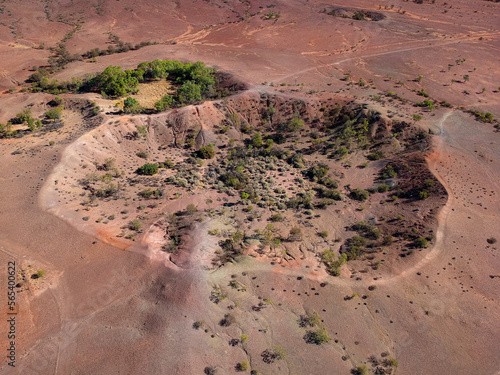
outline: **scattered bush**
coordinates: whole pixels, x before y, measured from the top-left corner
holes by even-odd
[[[322,321],[320,316],[318,313],[314,312],[313,313],[301,316],[300,319],[299,325],[302,327],[314,327],[320,325]]]
[[[199,320],[201,321],[195,321],[193,324],[193,328],[197,330],[203,327],[205,323],[203,320]]]
[[[300,228],[296,227],[292,227],[290,230],[288,239],[291,241],[298,241],[302,239],[302,231]]]
[[[125,112],[130,113],[137,113],[141,112],[142,109],[138,101],[135,99],[131,97],[127,97],[124,101],[124,103],[123,108]]]
[[[383,241],[383,245],[388,246],[392,245],[394,241],[394,239],[392,235],[385,235]]]
[[[428,240],[426,238],[420,237],[414,241],[414,246],[418,248],[426,248],[428,245]]]
[[[207,375],[215,375],[217,371],[215,367],[211,366],[208,366],[204,368],[204,374]]]
[[[154,163],[146,163],[138,169],[138,173],[142,175],[153,175],[157,173],[158,173],[158,164]]]
[[[140,192],[139,193],[140,196],[147,199],[151,197],[151,196],[158,197],[159,195],[159,191],[157,190],[153,190],[148,188]]]
[[[44,271],[46,270],[40,270],[35,274],[36,276],[36,278],[40,278],[44,276],[46,272]]]
[[[129,229],[132,230],[137,231],[141,229],[142,227],[142,223],[137,219],[133,219],[135,220],[130,221],[129,225]]]
[[[52,109],[45,112],[45,116],[49,119],[53,120],[57,120],[61,118],[62,112],[62,107],[57,107],[59,108]]]
[[[367,156],[368,159],[374,161],[374,160],[378,160],[384,158],[385,156],[383,152],[382,152],[377,151],[372,153]]]
[[[352,198],[359,201],[366,201],[369,197],[369,193],[367,190],[359,189],[361,188],[357,188],[353,190],[352,190],[350,195],[351,195]]]
[[[368,375],[369,373],[368,367],[364,364],[361,365],[352,370],[353,375]]]
[[[276,345],[271,349],[267,349],[261,354],[261,358],[262,356],[264,362],[268,364],[272,363],[276,360],[282,360],[286,358],[286,353],[283,347],[279,346],[280,345]]]
[[[308,331],[304,337],[305,341],[308,343],[319,345],[327,343],[331,340],[326,329],[324,328],[319,328],[318,330],[312,331],[313,330]]]
[[[398,361],[394,358],[387,358],[389,359],[385,359],[384,362],[385,365],[388,366],[392,367],[397,368],[399,365]]]
[[[428,198],[429,194],[426,190],[423,190],[419,192],[419,198],[420,200],[424,200]]]
[[[232,314],[225,314],[223,319],[219,322],[220,325],[224,327],[227,327],[234,323],[235,323],[236,319],[235,318]]]
[[[380,192],[386,192],[390,190],[390,189],[389,185],[385,184],[380,184],[377,189],[379,193]]]
[[[195,214],[198,210],[196,206],[193,204],[191,203],[186,206],[186,211],[187,215],[191,215]]]
[[[299,130],[304,126],[304,122],[301,118],[297,117],[294,117],[287,125],[287,130],[290,132],[295,132]]]
[[[324,230],[319,232],[318,231],[318,235],[322,238],[327,238],[329,233],[327,232],[329,231]]]
[[[498,241],[497,240],[495,237],[491,237],[487,239],[487,243],[490,244],[494,244]]]
[[[246,371],[250,369],[250,366],[248,361],[243,361],[237,364],[237,370],[240,371]]]
[[[216,153],[214,149],[213,145],[205,145],[207,146],[202,146],[197,152],[198,157],[199,157],[202,159],[212,159],[215,155]]]
[[[157,110],[158,111],[164,111],[174,105],[175,101],[175,99],[171,96],[167,94],[168,95],[163,96],[160,100],[155,103],[155,107]]]
[[[324,263],[327,267],[328,271],[334,276],[340,276],[341,272],[340,271],[340,267],[347,262],[347,254],[342,254],[336,259],[334,252],[330,250],[326,250],[321,254],[321,258]]]
[[[276,213],[277,214],[273,214],[269,219],[270,221],[275,222],[283,222],[284,220],[284,216],[282,214]]]

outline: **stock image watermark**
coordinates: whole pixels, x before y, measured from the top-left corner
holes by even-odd
[[[6,320],[7,324],[7,364],[10,366],[15,367],[16,359],[16,321],[18,310],[18,306],[16,302],[16,263],[13,261],[9,261],[7,265],[7,314],[6,312],[7,318]]]

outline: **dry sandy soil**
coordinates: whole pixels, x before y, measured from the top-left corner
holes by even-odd
[[[171,374],[237,373],[237,364],[247,360],[255,374],[350,374],[353,369],[366,363],[369,373],[426,374],[500,374],[500,259],[497,244],[486,240],[500,235],[500,136],[493,124],[476,121],[466,110],[479,110],[500,117],[499,3],[481,0],[444,2],[370,1],[187,1],[81,1],[0,1],[0,123],[5,123],[26,107],[41,117],[53,95],[22,91],[33,66],[46,66],[51,47],[62,41],[73,55],[109,46],[109,32],[132,44],[157,42],[137,50],[70,63],[52,77],[61,80],[101,71],[110,64],[134,69],[140,62],[161,59],[203,62],[233,75],[249,89],[232,97],[154,115],[120,115],[112,101],[95,94],[64,94],[63,127],[49,131],[38,130],[21,138],[0,139],[0,284],[3,291],[0,303],[7,308],[7,263],[15,260],[17,269],[16,363],[12,368],[3,357],[0,372],[7,374]],[[221,233],[264,228],[271,213],[267,208],[255,208],[262,217],[250,222],[239,198],[201,186],[192,190],[166,185],[161,200],[138,199],[137,191],[157,185],[144,182],[124,188],[124,198],[99,202],[99,206],[83,205],[81,178],[110,156],[129,179],[143,162],[136,152],[148,151],[148,161],[159,162],[167,158],[183,164],[189,152],[174,145],[179,130],[166,124],[178,122],[195,133],[197,146],[214,142],[222,154],[230,137],[241,145],[243,136],[235,127],[222,136],[215,130],[233,112],[255,127],[263,126],[257,114],[261,99],[270,97],[284,109],[300,100],[308,117],[320,116],[322,105],[365,103],[388,121],[400,119],[424,130],[430,143],[419,153],[426,158],[420,173],[430,171],[447,191],[424,201],[397,204],[379,192],[362,204],[349,198],[325,209],[289,214],[275,226],[285,234],[293,225],[304,225],[304,241],[284,242],[279,250],[261,249],[249,239],[242,255],[218,268],[211,263],[220,250]],[[377,254],[382,265],[373,268],[368,258],[349,261],[338,278],[328,274],[318,255],[328,247],[338,253],[343,240],[355,233],[345,228],[357,221],[376,218],[382,228],[400,213],[404,224],[418,225],[434,238],[428,247],[407,257],[399,255],[407,243],[398,240]],[[348,196],[349,186],[369,188],[386,161],[371,162],[363,169],[367,152],[357,150],[341,161],[330,160],[331,172],[341,180],[339,191]],[[162,251],[173,213],[184,210],[192,202],[198,209],[176,255]],[[332,340],[320,346],[306,342],[299,318],[314,311],[318,313]],[[348,17],[358,11],[377,13],[384,19],[358,20],[327,14],[339,8]],[[412,104],[424,99],[416,93],[423,88],[439,106],[430,112]],[[102,113],[90,123],[78,102],[95,102]],[[274,172],[276,186],[290,189],[293,170],[281,176]],[[265,350],[280,346],[287,356],[266,362]],[[8,349],[6,312],[0,325],[0,345]],[[124,226],[133,218],[140,218],[144,228],[135,235]],[[129,139],[138,126],[146,126],[145,138]],[[309,138],[305,132],[294,147],[310,147]],[[397,143],[391,150],[394,160],[404,148]],[[397,359],[398,366],[382,366],[387,358]],[[330,233],[324,241],[315,234],[323,229]],[[215,161],[210,161],[198,170],[205,173]],[[39,270],[46,271],[42,278],[31,277]],[[423,119],[415,124],[412,115],[420,114]],[[163,169],[163,180],[174,172]]]

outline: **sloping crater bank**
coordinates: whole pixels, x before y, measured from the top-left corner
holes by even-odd
[[[429,171],[425,159],[431,144],[428,133],[406,122],[389,120],[367,105],[336,98],[301,100],[277,95],[263,94],[251,90],[222,100],[192,105],[153,115],[112,116],[100,126],[83,135],[66,149],[61,161],[45,185],[42,197],[43,206],[80,228],[122,248],[135,248],[169,264],[186,263],[192,228],[196,228],[196,247],[202,249],[204,240],[214,256],[203,255],[203,267],[219,267],[243,254],[275,263],[287,263],[292,267],[302,264],[317,266],[334,275],[346,271],[352,276],[361,273],[399,272],[425,255],[433,241],[437,211],[446,203],[446,191]]]

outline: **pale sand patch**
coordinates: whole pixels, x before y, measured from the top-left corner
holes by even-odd
[[[157,81],[153,81],[146,83],[139,83],[139,91],[135,94],[129,96],[138,101],[141,106],[147,109],[153,109],[155,108],[154,104],[167,94],[172,95],[176,92],[177,87],[171,83],[173,82],[166,80],[161,80]],[[112,103],[117,107],[123,109],[123,105],[125,98],[122,98]]]

